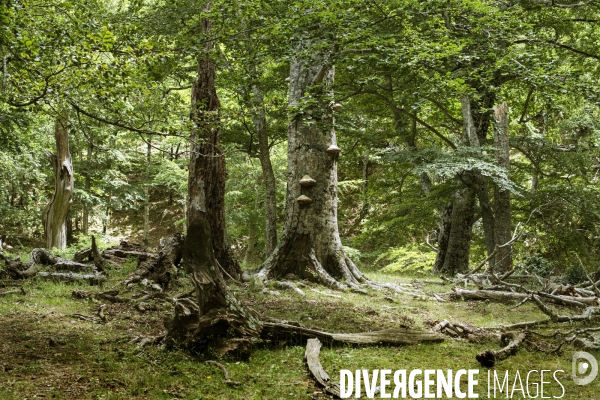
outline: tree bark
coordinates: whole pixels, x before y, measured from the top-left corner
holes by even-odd
[[[433,271],[439,272],[443,272],[443,266],[446,259],[451,227],[452,226],[453,202],[449,202],[446,206],[440,209],[440,221],[438,226],[437,245],[437,250],[436,259],[434,263]]]
[[[277,220],[276,197],[276,182],[270,156],[267,127],[263,96],[258,85],[254,84],[252,87],[253,95],[253,106],[254,110],[253,117],[253,122],[256,128],[259,145],[259,158],[261,165],[263,179],[265,186],[265,211],[266,215],[265,236],[265,256],[268,257],[272,254],[277,244]]]
[[[500,105],[494,107],[495,128],[494,133],[495,156],[498,167],[504,170],[508,176],[510,165],[510,153],[508,123],[508,107],[506,101]],[[494,224],[496,244],[500,246],[509,242],[512,238],[511,227],[511,216],[510,193],[509,191],[500,187],[496,184],[494,187],[494,192],[495,224]],[[500,272],[504,272],[512,269],[512,251],[511,246],[499,247],[494,263],[496,270]]]
[[[487,184],[487,180],[479,171],[475,170],[469,172],[465,177],[471,187],[475,192],[479,201],[481,211],[487,254],[491,255],[495,248],[494,225],[494,215],[489,195]],[[473,120],[473,114],[471,108],[471,99],[464,94],[461,98],[461,106],[463,117],[463,130],[469,146],[481,153],[480,140],[485,138],[485,132],[478,132],[477,128]],[[481,114],[479,119],[481,124],[486,117],[486,114]],[[492,258],[489,262],[490,267],[494,267],[494,261]],[[486,131],[489,123],[485,122]]]
[[[198,79],[193,86],[191,118],[195,126],[192,132],[188,184],[188,196],[189,200],[187,224],[188,228],[183,248],[183,265],[192,273],[197,295],[195,303],[176,302],[174,319],[165,323],[168,330],[166,341],[168,346],[180,345],[194,352],[204,352],[210,349],[220,357],[232,352],[242,358],[249,355],[250,339],[259,336],[262,326],[256,315],[237,300],[224,281],[216,249],[224,249],[224,214],[222,209],[224,201],[224,163],[223,154],[217,146],[220,131],[219,104],[214,83],[215,67],[207,54],[200,58],[198,65]],[[202,22],[202,32],[210,36],[211,22],[205,18]],[[208,54],[213,48],[212,41],[208,40],[205,49]],[[214,229],[219,237],[214,239],[212,223],[216,225]],[[219,213],[218,219],[212,213]]]
[[[337,163],[339,151],[337,147],[334,126],[332,85],[334,80],[334,67],[327,64],[327,51],[318,49],[314,42],[304,39],[299,44],[297,50],[299,55],[292,60],[290,71],[289,108],[293,115],[288,124],[288,157],[286,215],[283,235],[274,252],[263,265],[258,275],[262,279],[273,278],[291,273],[299,277],[314,280],[338,289],[353,287],[366,279],[344,252],[338,230],[337,215]],[[345,279],[345,284],[340,283],[338,279]],[[304,179],[307,174],[313,181]],[[306,92],[311,98],[309,103]]]
[[[89,195],[91,187],[91,168],[93,149],[93,144],[91,141],[88,143],[88,147],[86,157],[85,182],[85,190],[87,195]],[[87,235],[89,230],[89,210],[90,204],[83,204],[83,211],[82,230],[85,236]]]
[[[144,246],[148,246],[149,234],[149,203],[149,185],[147,182],[144,186],[144,194],[145,198],[144,205],[144,217],[143,236],[143,240],[142,242]],[[149,181],[149,174],[151,159],[151,142],[149,138],[147,143],[146,166],[145,170],[146,174],[146,180]]]
[[[226,171],[224,154],[218,146],[221,132],[220,121],[220,102],[217,95],[215,85],[215,64],[206,57],[202,57],[198,63],[197,79],[192,88],[191,111],[191,119],[195,126],[191,139],[191,146],[190,177],[188,181],[189,189],[187,225],[187,236],[191,234],[190,229],[197,215],[198,204],[202,203],[205,208],[205,217],[210,226],[213,250],[216,258],[221,266],[231,278],[238,279],[241,275],[241,269],[234,257],[228,244],[225,221],[225,189]],[[209,41],[205,50],[209,52],[213,49],[213,42]],[[206,21],[203,25],[203,29],[210,29],[210,22]]]
[[[47,155],[52,165],[54,173],[55,190],[52,200],[46,207],[43,213],[43,222],[46,248],[50,249],[54,248],[63,249],[66,247],[66,221],[70,204],[72,200],[74,185],[74,179],[71,155],[69,149],[67,119],[63,116],[56,119],[55,128],[56,154],[47,152]]]
[[[457,191],[453,202],[450,228],[448,233],[447,244],[443,261],[436,259],[437,272],[448,275],[454,275],[460,272],[465,272],[468,270],[470,249],[472,232],[472,226],[475,220],[474,216],[475,196],[473,192],[467,188]],[[438,255],[443,247],[438,247]]]

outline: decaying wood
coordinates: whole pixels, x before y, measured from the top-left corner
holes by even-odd
[[[435,325],[432,329],[433,331],[442,333],[454,338],[459,338],[466,339],[470,342],[478,343],[484,341],[488,341],[500,339],[500,335],[483,328],[475,327],[465,323],[456,322],[452,323],[447,320],[442,320]]]
[[[307,341],[305,353],[305,359],[309,370],[312,376],[317,383],[324,388],[325,392],[338,398],[340,398],[340,389],[339,384],[333,383],[321,364],[319,359],[320,351],[322,345],[318,338],[314,338]]]
[[[207,364],[214,365],[218,367],[222,370],[224,374],[225,382],[228,385],[237,386],[242,384],[239,382],[232,381],[229,376],[229,373],[226,367],[222,364],[216,361],[210,360],[204,362]]]
[[[93,249],[89,248],[75,253],[73,259],[73,261],[78,262],[82,262],[90,259],[90,258],[92,254],[92,250]]]
[[[52,272],[59,271],[93,272],[94,268],[90,265],[65,259],[54,255],[48,251],[40,248],[36,248],[31,251],[30,257],[30,261],[25,263],[17,259],[15,260],[5,259],[6,271],[12,279],[27,279],[39,275],[44,267],[50,267]]]
[[[496,362],[504,360],[517,353],[521,345],[527,336],[528,335],[525,333],[507,332],[502,334],[501,341],[505,346],[505,347],[499,350],[485,350],[476,356],[477,361],[484,367],[491,368],[496,364]]]
[[[46,280],[58,281],[67,282],[86,282],[91,285],[98,285],[104,282],[106,282],[107,278],[105,275],[99,274],[82,274],[70,273],[50,272],[46,272],[42,271],[37,273],[36,277]]]
[[[465,300],[486,300],[502,302],[519,302],[528,298],[532,295],[528,293],[488,290],[470,290],[456,287],[452,289],[454,293],[453,297]],[[541,292],[532,292],[537,295],[545,297],[548,302],[568,306],[585,307],[593,305],[598,305],[598,298],[594,297],[580,297],[557,295],[553,295]]]
[[[311,338],[317,338],[328,344],[340,343],[353,344],[374,344],[403,345],[414,344],[422,342],[440,342],[444,340],[443,336],[437,333],[394,328],[379,331],[356,333],[331,333],[317,330],[298,325],[293,325],[285,323],[273,322],[263,322],[263,328],[261,336],[266,339],[270,339],[281,337],[290,338],[294,336],[300,340]]]
[[[177,267],[182,257],[184,238],[179,232],[166,239],[161,240],[161,249],[158,254],[149,252],[146,248],[138,244],[133,243],[123,242],[118,246],[106,250],[102,253],[102,257],[106,259],[121,259],[123,263],[127,257],[137,257],[138,261],[138,266],[129,276],[124,282],[125,286],[131,283],[141,282],[147,279],[149,287],[157,284],[159,289],[167,288],[172,280],[177,274]]]
[[[587,307],[585,311],[582,314],[570,316],[566,315],[558,315],[552,311],[549,307],[542,302],[539,297],[534,295],[532,299],[541,311],[545,314],[549,316],[552,321],[557,322],[564,322],[587,321],[599,318],[600,316],[600,307],[594,306]]]

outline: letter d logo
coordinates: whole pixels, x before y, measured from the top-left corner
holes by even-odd
[[[581,351],[574,353],[572,361],[572,375],[574,383],[578,385],[586,385],[590,383],[595,379],[598,374],[598,365],[597,361],[594,356],[586,352]],[[585,374],[590,374],[586,376]]]

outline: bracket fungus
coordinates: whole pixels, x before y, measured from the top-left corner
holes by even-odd
[[[312,199],[305,195],[301,195],[295,200],[301,205],[307,205],[311,203],[312,203]]]
[[[330,154],[338,154],[342,151],[341,150],[336,144],[332,144],[327,148],[326,152]]]
[[[312,178],[308,175],[304,175],[300,180],[300,185],[306,187],[314,186],[316,184],[316,180]]]

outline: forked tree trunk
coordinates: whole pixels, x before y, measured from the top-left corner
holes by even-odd
[[[506,101],[500,105],[494,107],[495,128],[494,133],[495,154],[497,165],[504,170],[508,176],[510,165],[510,153],[508,123],[508,107]],[[502,188],[496,184],[494,188],[495,227],[495,234],[496,244],[500,246],[509,242],[512,236],[511,231],[511,216],[510,191]],[[496,270],[503,272],[512,269],[512,255],[511,246],[499,247],[495,257],[495,264]]]
[[[253,122],[257,131],[259,146],[259,156],[265,188],[265,209],[266,215],[265,238],[265,254],[268,258],[274,250],[277,244],[277,220],[276,197],[276,183],[270,156],[266,119],[263,96],[258,85],[252,85],[253,97],[253,106],[254,110],[253,117]]]
[[[192,88],[191,111],[191,120],[196,124],[191,140],[191,156],[189,190],[198,189],[205,196],[202,200],[206,208],[206,219],[210,226],[212,241],[212,246],[216,259],[229,276],[237,280],[241,275],[241,268],[232,253],[227,240],[225,220],[225,183],[226,171],[224,154],[218,146],[221,132],[220,123],[220,104],[215,87],[215,64],[210,60],[204,58],[198,61],[198,78]],[[189,196],[188,201],[187,234],[191,234],[190,230],[193,224],[194,211],[200,198]],[[209,41],[207,51],[212,50],[213,44]],[[210,23],[206,21],[204,28],[210,29]],[[192,183],[192,171],[196,174]]]
[[[215,223],[213,212],[223,206],[224,174],[224,165],[223,154],[216,145],[220,134],[219,105],[214,82],[215,67],[213,62],[205,56],[198,61],[198,79],[192,88],[192,99],[191,118],[195,126],[191,136],[188,194],[189,202],[187,220],[187,234],[184,244],[182,261],[187,270],[193,274],[193,281],[196,287],[197,302],[188,304],[179,301],[175,308],[175,318],[167,322],[168,334],[166,339],[168,345],[179,345],[196,352],[203,352],[209,349],[221,356],[231,352],[248,353],[250,338],[257,337],[263,327],[255,314],[240,303],[226,285],[214,248],[216,243],[222,246],[223,235],[215,242],[211,221]],[[210,22],[205,19],[202,23],[202,32],[210,33]],[[206,43],[206,51],[210,52],[214,46],[211,40]],[[217,225],[217,229],[224,229],[224,226]]]
[[[326,53],[306,40],[301,42],[297,50],[301,55],[292,60],[291,65],[289,97],[289,108],[293,115],[288,125],[288,157],[286,215],[283,235],[274,252],[263,265],[258,275],[262,280],[292,273],[298,277],[314,280],[339,289],[355,286],[365,278],[344,252],[338,231],[337,216],[337,163],[339,151],[337,147],[334,127],[332,86],[334,78],[334,67],[326,65]],[[340,283],[341,278],[346,284]]]
[[[68,130],[66,118],[62,117],[56,119],[55,129],[56,155],[47,151],[47,155],[52,165],[54,173],[55,190],[52,200],[46,207],[43,213],[43,222],[46,248],[51,249],[53,248],[64,249],[67,243],[66,221],[73,193],[74,185],[74,180],[72,162],[71,156],[69,151]]]

